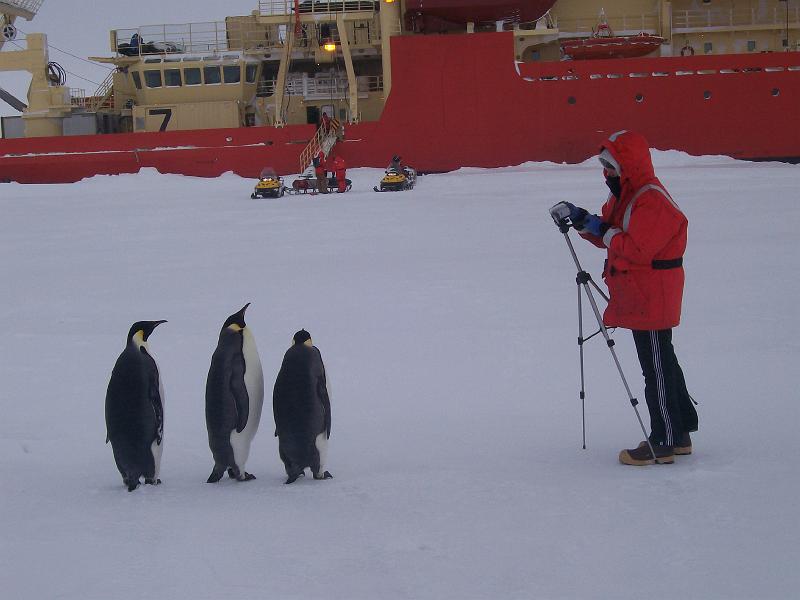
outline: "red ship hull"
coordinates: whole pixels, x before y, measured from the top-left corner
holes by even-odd
[[[464,166],[494,167],[518,164],[527,161],[580,162],[595,154],[602,141],[615,131],[628,128],[642,132],[657,149],[679,149],[695,155],[717,154],[746,159],[797,160],[800,156],[800,111],[795,110],[800,91],[800,52],[782,53],[515,64],[511,31],[454,36],[412,36],[392,38],[393,87],[380,120],[346,127],[346,140],[333,149],[352,166],[384,167],[390,156],[398,153],[422,172],[448,171]],[[283,174],[298,173],[300,152],[316,130],[310,124],[283,128],[261,127],[170,132],[0,140],[0,180],[33,183],[71,182],[99,174],[135,173],[142,167],[155,167],[159,172],[211,177],[230,171],[246,177],[256,177],[266,165]]]

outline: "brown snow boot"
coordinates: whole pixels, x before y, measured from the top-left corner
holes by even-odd
[[[692,455],[692,443],[689,432],[685,432],[677,439],[673,449],[675,455]],[[646,447],[648,442],[643,441],[639,444],[638,448]]]
[[[635,449],[626,449],[621,451],[619,455],[619,460],[622,464],[638,466],[652,465],[656,463],[661,464],[670,464],[674,462],[674,450],[672,446],[658,445],[653,446],[656,455],[654,459],[649,447],[646,442]]]

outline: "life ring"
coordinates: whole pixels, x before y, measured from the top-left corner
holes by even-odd
[[[682,48],[680,52],[681,56],[693,56],[695,55],[695,51],[693,47],[692,46],[687,44]]]

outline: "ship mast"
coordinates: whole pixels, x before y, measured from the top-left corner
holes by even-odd
[[[16,37],[16,28],[14,25],[15,18],[21,17],[29,21],[34,18],[44,1],[45,0],[0,0],[0,51],[6,41],[13,41]]]

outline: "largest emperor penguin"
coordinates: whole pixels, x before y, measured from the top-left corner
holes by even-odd
[[[331,408],[324,365],[319,350],[313,345],[309,332],[302,330],[294,335],[293,344],[285,354],[274,388],[273,407],[276,429],[275,434],[279,439],[279,453],[288,477],[285,483],[290,484],[303,474],[306,467],[310,467],[315,479],[328,479],[332,477],[325,467],[328,441],[331,429]]]
[[[159,476],[163,437],[163,389],[157,364],[149,352],[148,339],[156,327],[166,320],[154,321],[140,321],[133,324],[128,333],[126,346],[114,365],[108,387],[105,403],[105,414],[107,429],[107,442],[111,442],[115,461],[128,491],[136,490],[143,476],[146,484],[160,484]]]
[[[213,483],[220,480],[226,469],[230,477],[239,481],[251,480],[256,478],[245,471],[245,464],[249,456],[250,446],[258,428],[263,404],[264,390],[262,367],[253,334],[246,324],[244,316],[249,303],[225,321],[220,332],[218,344],[213,354],[206,387],[206,420],[210,447],[214,460],[214,468],[207,481]]]

